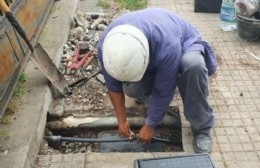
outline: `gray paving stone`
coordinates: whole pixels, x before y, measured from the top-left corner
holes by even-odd
[[[223,32],[218,28],[219,14],[199,13],[194,13],[194,0],[188,0],[184,1],[176,0],[168,0],[162,1],[154,0],[150,0],[149,3],[151,7],[162,7],[174,11],[193,24],[201,34],[203,39],[209,42],[214,48],[219,65],[216,76],[210,77],[209,85],[210,89],[209,102],[212,106],[214,110],[216,121],[215,127],[212,131],[213,141],[214,142],[211,156],[216,167],[221,168],[242,168],[246,167],[251,168],[256,168],[260,167],[260,117],[259,113],[260,109],[260,73],[259,64],[247,51],[247,50],[256,55],[260,53],[259,42],[248,42],[242,39],[237,36],[237,31],[231,32]],[[72,167],[88,167],[102,168],[111,167],[115,168],[120,167],[132,167],[133,161],[137,158],[142,158],[157,157],[169,155],[177,155],[176,153],[168,154],[157,153],[141,154],[119,154],[121,153],[109,154],[89,153],[85,155],[73,155],[73,160],[65,159],[68,155],[63,155],[63,162],[72,163]],[[183,129],[182,135],[184,146],[184,152],[190,154],[194,154],[192,143],[192,135],[189,122],[185,118],[183,114],[183,105],[179,96],[175,95],[176,99],[171,103],[179,106]],[[86,1],[86,11],[101,11],[100,8],[95,6],[95,1]]]

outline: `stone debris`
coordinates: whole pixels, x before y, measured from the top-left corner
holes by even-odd
[[[67,42],[63,46],[63,55],[62,55],[59,67],[60,72],[62,73],[70,85],[80,79],[88,77],[100,71],[100,69],[97,58],[97,45],[101,34],[112,21],[119,16],[123,14],[123,12],[119,10],[110,13],[111,14],[97,13],[93,13],[87,12],[77,11],[74,17],[72,25]],[[107,91],[105,87],[105,81],[103,75],[99,74],[98,76],[92,78],[82,85],[83,86],[73,88],[72,91],[73,94],[65,97],[63,101],[58,99],[54,101],[53,107],[49,113],[54,118],[58,119],[63,117],[69,115],[76,116],[80,114],[82,117],[102,115],[100,116],[112,116],[114,115],[111,104],[108,104],[108,100]],[[73,66],[78,63],[83,62],[80,66]],[[90,51],[90,55],[86,58],[85,55]],[[129,11],[125,11],[125,13]]]

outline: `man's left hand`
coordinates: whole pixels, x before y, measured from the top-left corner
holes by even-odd
[[[149,126],[145,124],[146,125],[143,125],[139,132],[138,138],[138,142],[146,144],[150,143],[150,142],[154,135],[154,129]]]

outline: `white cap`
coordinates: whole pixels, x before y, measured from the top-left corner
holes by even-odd
[[[149,58],[149,48],[148,41],[146,37],[141,30],[133,26],[129,25],[120,25],[111,29],[104,40],[102,51],[103,53],[103,59],[104,67],[107,73],[114,78],[120,81],[134,82],[141,80],[146,70],[148,64]]]

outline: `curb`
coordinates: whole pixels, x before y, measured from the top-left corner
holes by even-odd
[[[30,60],[25,67],[25,73],[27,78],[26,85],[26,93],[19,101],[19,106],[14,115],[13,114],[14,121],[5,128],[8,130],[8,137],[4,139],[4,143],[7,149],[4,156],[2,153],[0,156],[0,167],[9,168],[28,168],[33,167],[37,158],[41,143],[44,135],[44,131],[46,123],[47,114],[53,100],[51,89],[48,85],[48,80],[37,68]],[[55,1],[44,25],[38,40],[54,62],[57,65],[62,54],[63,49],[63,45],[67,40],[72,21],[73,15],[75,14],[77,7],[77,0],[72,0],[70,1]]]

